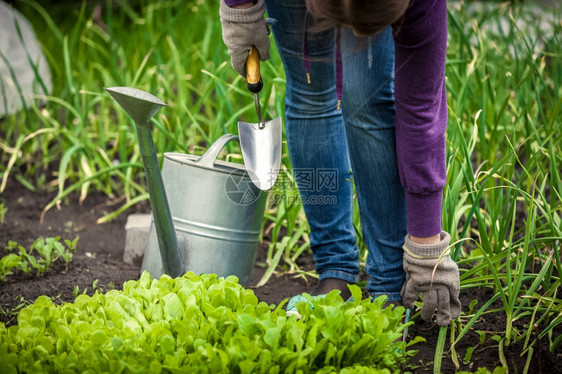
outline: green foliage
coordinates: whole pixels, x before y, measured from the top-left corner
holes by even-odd
[[[5,219],[5,214],[7,213],[8,209],[4,204],[5,203],[0,203],[0,224],[3,224]]]
[[[6,251],[17,251],[19,255],[11,253],[0,259],[0,282],[5,281],[9,275],[13,274],[12,270],[19,270],[25,274],[29,274],[34,270],[38,276],[43,275],[51,269],[54,262],[58,260],[63,260],[67,269],[70,262],[76,250],[76,244],[79,238],[76,238],[72,241],[68,240],[64,240],[66,247],[60,242],[60,237],[53,237],[49,238],[38,238],[30,247],[28,252],[24,247],[13,241],[9,241]]]
[[[127,115],[115,110],[115,103],[101,88],[113,86],[132,86],[154,93],[168,104],[167,110],[154,119],[154,140],[159,157],[167,151],[202,153],[205,147],[226,132],[236,133],[237,121],[254,119],[255,111],[251,94],[245,87],[245,82],[227,64],[227,53],[218,31],[218,3],[176,0],[163,2],[153,1],[106,3],[99,18],[95,17],[94,4],[87,2],[68,4],[57,2],[44,6],[41,2],[26,0],[16,4],[37,30],[50,30],[39,35],[53,74],[54,92],[50,95],[39,95],[35,98],[46,104],[42,107],[31,101],[26,112],[5,118],[0,145],[0,170],[3,174],[0,192],[4,189],[6,179],[11,175],[29,189],[47,189],[54,178],[57,196],[44,210],[50,209],[73,191],[79,193],[81,202],[93,189],[111,196],[124,196],[126,201],[115,213],[102,217],[100,221],[114,219],[117,214],[148,198],[134,128]],[[282,111],[283,82],[276,80],[282,70],[282,65],[262,64],[262,71],[268,82],[260,96],[264,102],[274,101],[277,114]],[[38,178],[49,166],[54,166],[56,174]],[[264,115],[271,115],[273,107],[264,105]],[[239,151],[236,145],[228,145],[229,152]]]
[[[547,339],[551,352],[558,344],[552,330],[562,323],[560,316],[562,305],[559,294],[562,276],[562,265],[558,251],[562,238],[562,214],[560,172],[562,140],[559,133],[562,103],[560,85],[562,75],[560,35],[561,27],[559,16],[549,17],[528,7],[479,3],[460,3],[449,10],[450,23],[447,71],[447,84],[450,120],[448,131],[448,181],[445,191],[444,208],[444,226],[453,236],[452,254],[461,267],[461,290],[484,287],[492,289],[494,296],[476,309],[473,304],[465,323],[451,339],[451,350],[484,314],[500,312],[506,316],[505,330],[498,336],[500,362],[508,367],[502,349],[516,340],[524,342],[524,353],[530,361],[536,339]],[[523,328],[514,322],[519,320],[528,321]],[[493,303],[500,303],[501,307],[492,310]],[[546,24],[552,30],[544,34]]]
[[[485,368],[480,368],[476,371],[472,373],[476,374],[503,374],[507,373],[507,369],[506,368],[498,367],[493,370],[493,372]],[[464,371],[459,371],[458,374],[469,374],[472,372]]]
[[[502,348],[516,340],[524,342],[524,353],[530,360],[537,339],[547,340],[550,352],[560,346],[562,338],[555,333],[562,323],[560,294],[562,265],[559,248],[562,241],[562,139],[560,135],[562,102],[562,30],[559,7],[533,13],[524,3],[450,2],[446,80],[450,120],[447,131],[447,183],[444,191],[443,226],[452,236],[451,256],[461,265],[461,293],[476,288],[492,289],[493,297],[471,307],[451,333],[452,360],[458,362],[454,348],[484,315],[501,312],[507,317],[504,330],[498,333],[499,356],[503,358]],[[216,2],[174,0],[107,3],[97,18],[90,2],[73,7],[52,1],[47,8],[37,1],[25,0],[15,4],[32,22],[37,30],[50,30],[39,35],[51,66],[55,88],[54,94],[37,96],[45,105],[28,102],[28,110],[3,119],[0,141],[0,193],[10,175],[30,191],[54,187],[58,195],[45,209],[49,209],[76,191],[83,201],[92,190],[125,198],[122,206],[99,220],[107,221],[148,198],[133,127],[124,112],[115,110],[113,102],[100,87],[120,85],[137,87],[157,95],[169,105],[154,118],[154,139],[159,157],[168,150],[198,154],[225,132],[236,133],[237,120],[254,120],[253,101],[242,80],[229,66],[227,51],[222,42]],[[300,271],[296,259],[309,250],[308,229],[296,190],[288,191],[279,183],[272,192],[283,197],[270,205],[264,223],[264,237],[270,239],[263,284],[277,272],[290,272],[306,276],[316,275]],[[265,117],[284,114],[285,77],[279,55],[273,46],[271,60],[261,65],[265,84],[260,96]],[[293,184],[287,146],[283,143],[283,175]],[[353,221],[362,247],[359,217],[356,210]],[[14,258],[6,259],[2,269],[9,269]],[[25,271],[34,271],[31,262],[25,260]],[[56,174],[48,175],[43,171],[55,168]],[[236,144],[227,151],[239,154]]]
[[[30,304],[27,300],[25,300],[23,296],[19,295],[21,296],[14,298],[14,300],[19,303],[13,308],[9,308],[5,309],[0,306],[0,315],[3,315],[5,321],[7,321],[7,325],[9,325],[12,321],[16,319],[18,315],[20,310]]]
[[[9,275],[13,274],[12,271],[15,268],[19,268],[22,257],[15,254],[8,254],[0,259],[0,282],[5,281]]]
[[[74,302],[56,306],[49,298],[42,296],[20,312],[17,325],[7,328],[0,323],[0,371],[4,373],[37,371],[70,372],[169,372],[182,371],[224,373],[241,373],[256,372],[281,373],[336,372],[340,370],[345,373],[378,372],[384,373],[399,372],[399,365],[406,362],[414,352],[406,350],[406,343],[394,341],[401,336],[403,308],[380,309],[386,298],[362,301],[359,287],[351,289],[356,301],[345,303],[335,291],[315,304],[304,302],[297,306],[303,318],[288,317],[280,306],[272,310],[266,303],[259,303],[253,292],[238,285],[236,277],[218,278],[214,275],[197,276],[191,273],[175,279],[166,276],[154,281],[146,271],[139,280],[126,282],[122,291],[113,290],[104,294],[96,292],[93,296],[79,295]]]

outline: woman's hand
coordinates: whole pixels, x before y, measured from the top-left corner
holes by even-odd
[[[265,5],[263,0],[257,0],[255,4],[251,3],[243,4],[232,8],[225,4],[225,0],[221,0],[219,13],[222,26],[222,36],[231,57],[231,63],[235,71],[246,78],[246,73],[245,64],[251,47],[255,46],[259,53],[260,59],[264,61],[268,60],[270,56],[270,43],[268,35],[268,31],[264,17],[265,9]]]
[[[432,321],[434,317],[437,325],[446,325],[459,316],[461,308],[459,297],[460,284],[458,267],[446,252],[450,241],[450,235],[443,231],[439,236],[439,241],[434,244],[420,244],[413,241],[410,236],[406,236],[404,247],[404,261],[403,265],[406,272],[406,280],[401,291],[404,307],[412,309],[421,292],[423,298],[423,305],[421,313],[422,318],[427,321]]]

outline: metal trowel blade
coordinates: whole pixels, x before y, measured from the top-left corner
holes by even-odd
[[[253,183],[261,190],[269,190],[276,182],[279,172],[281,162],[282,142],[282,122],[280,117],[277,117],[272,120],[260,123],[249,123],[241,121],[238,122],[239,137],[242,154],[245,167]]]

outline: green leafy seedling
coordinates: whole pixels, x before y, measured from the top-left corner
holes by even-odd
[[[50,238],[46,239],[40,238],[35,241],[30,248],[30,254],[33,249],[41,256],[37,261],[39,273],[42,274],[50,270],[53,261],[54,247],[55,239],[59,240],[57,236],[57,238]]]
[[[22,257],[12,253],[11,253],[1,259],[0,260],[0,282],[4,282],[9,275],[13,274],[12,270],[19,267],[20,263],[21,263]]]
[[[64,240],[65,243],[69,252],[74,253],[77,251],[76,245],[79,239],[79,237],[76,237],[75,239],[71,241],[67,239]]]
[[[23,247],[19,246],[17,242],[9,240],[8,244],[5,249],[10,252],[12,252],[16,249],[21,252],[21,249],[22,251]]]
[[[26,306],[30,304],[30,303],[26,301],[24,297],[20,295],[19,297],[14,298],[14,300],[19,301],[19,304],[13,308],[9,309],[5,309],[0,307],[0,314],[7,318],[7,324],[10,324],[18,315],[21,309],[25,308]]]
[[[68,265],[72,259],[73,255],[76,251],[76,244],[79,238],[78,237],[71,241],[65,239],[66,248],[60,241],[60,236],[48,238],[39,238],[30,246],[29,251],[14,241],[9,241],[6,250],[9,252],[19,252],[19,256],[12,253],[9,257],[4,260],[5,267],[5,271],[0,270],[0,281],[5,280],[5,277],[12,274],[10,270],[15,268],[22,271],[25,274],[29,274],[35,270],[37,275],[41,276],[51,269],[53,263],[62,258],[65,262],[66,270],[68,269]],[[15,263],[16,257],[19,258],[17,265],[7,269],[8,265]]]
[[[476,299],[472,299],[469,305],[469,309],[467,314],[469,314],[469,315],[473,313],[474,309],[478,303],[478,300]]]
[[[475,331],[479,336],[479,343],[480,345],[485,343],[486,337],[486,333],[484,331],[478,330],[476,331]]]
[[[79,294],[80,296],[80,289],[78,285],[75,285],[73,291],[73,297],[76,298]]]
[[[71,241],[67,239],[64,240],[65,243],[67,247],[67,249],[63,250],[61,254],[60,255],[63,259],[65,262],[65,266],[66,266],[65,270],[68,270],[68,266],[71,261],[72,261],[73,255],[76,251],[76,244],[80,237],[76,237],[75,239]]]
[[[44,258],[40,254],[39,258],[35,258],[32,254],[33,250],[35,249],[37,253],[37,246],[40,239],[37,239],[28,251],[22,246],[14,242],[8,243],[14,248],[18,248],[23,261],[21,262],[20,269],[26,274],[31,273],[34,269],[39,276],[44,274],[46,270],[46,262]]]
[[[30,265],[28,261],[24,260],[21,260],[19,264],[19,270],[23,272],[23,273],[27,275],[30,274],[33,269]]]

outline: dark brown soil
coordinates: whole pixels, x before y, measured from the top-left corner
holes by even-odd
[[[41,211],[52,199],[52,194],[33,193],[13,181],[9,181],[6,190],[0,196],[0,201],[8,208],[4,223],[0,225],[0,248],[4,248],[10,239],[27,248],[38,238],[59,236],[63,239],[73,239],[79,236],[76,255],[66,271],[62,263],[42,277],[19,274],[10,275],[7,282],[0,284],[0,321],[9,324],[15,324],[17,311],[26,304],[32,303],[39,295],[48,295],[61,302],[73,301],[76,292],[92,293],[95,288],[99,290],[120,289],[125,281],[138,278],[141,267],[125,264],[122,260],[125,237],[126,213],[109,223],[96,225],[96,219],[117,208],[108,198],[99,194],[90,194],[81,206],[76,195],[61,204],[60,210],[54,208],[46,213],[44,223],[40,224]],[[505,331],[505,316],[501,313],[496,313],[480,320],[455,348],[458,355],[461,370],[474,371],[481,366],[490,369],[501,366],[498,353],[498,343],[490,338],[497,332]],[[264,272],[267,245],[263,244],[259,250],[250,285],[259,299],[268,303],[276,304],[293,295],[312,290],[317,282],[312,278],[305,278],[280,272],[272,277],[264,287],[255,287]],[[426,343],[416,344],[419,352],[405,369],[415,373],[432,372],[439,330],[438,326],[424,322],[420,318],[414,317],[415,324],[409,328],[409,337],[420,335],[426,339]],[[562,373],[562,348],[558,348],[556,352],[550,353],[545,339],[535,350],[528,373]],[[527,355],[521,357],[522,344],[514,343],[504,348],[504,352],[510,372],[522,373]],[[461,291],[464,312],[472,299],[479,299],[478,306],[483,305],[492,295],[484,290]],[[452,373],[456,371],[451,358],[449,332],[442,364],[442,373]],[[299,265],[306,270],[313,269],[314,265],[310,253],[301,257]],[[463,359],[469,347],[476,347],[468,364],[463,364]],[[147,202],[137,207],[135,212],[147,212],[149,207]],[[479,336],[476,331],[485,331],[486,341],[479,345]]]

